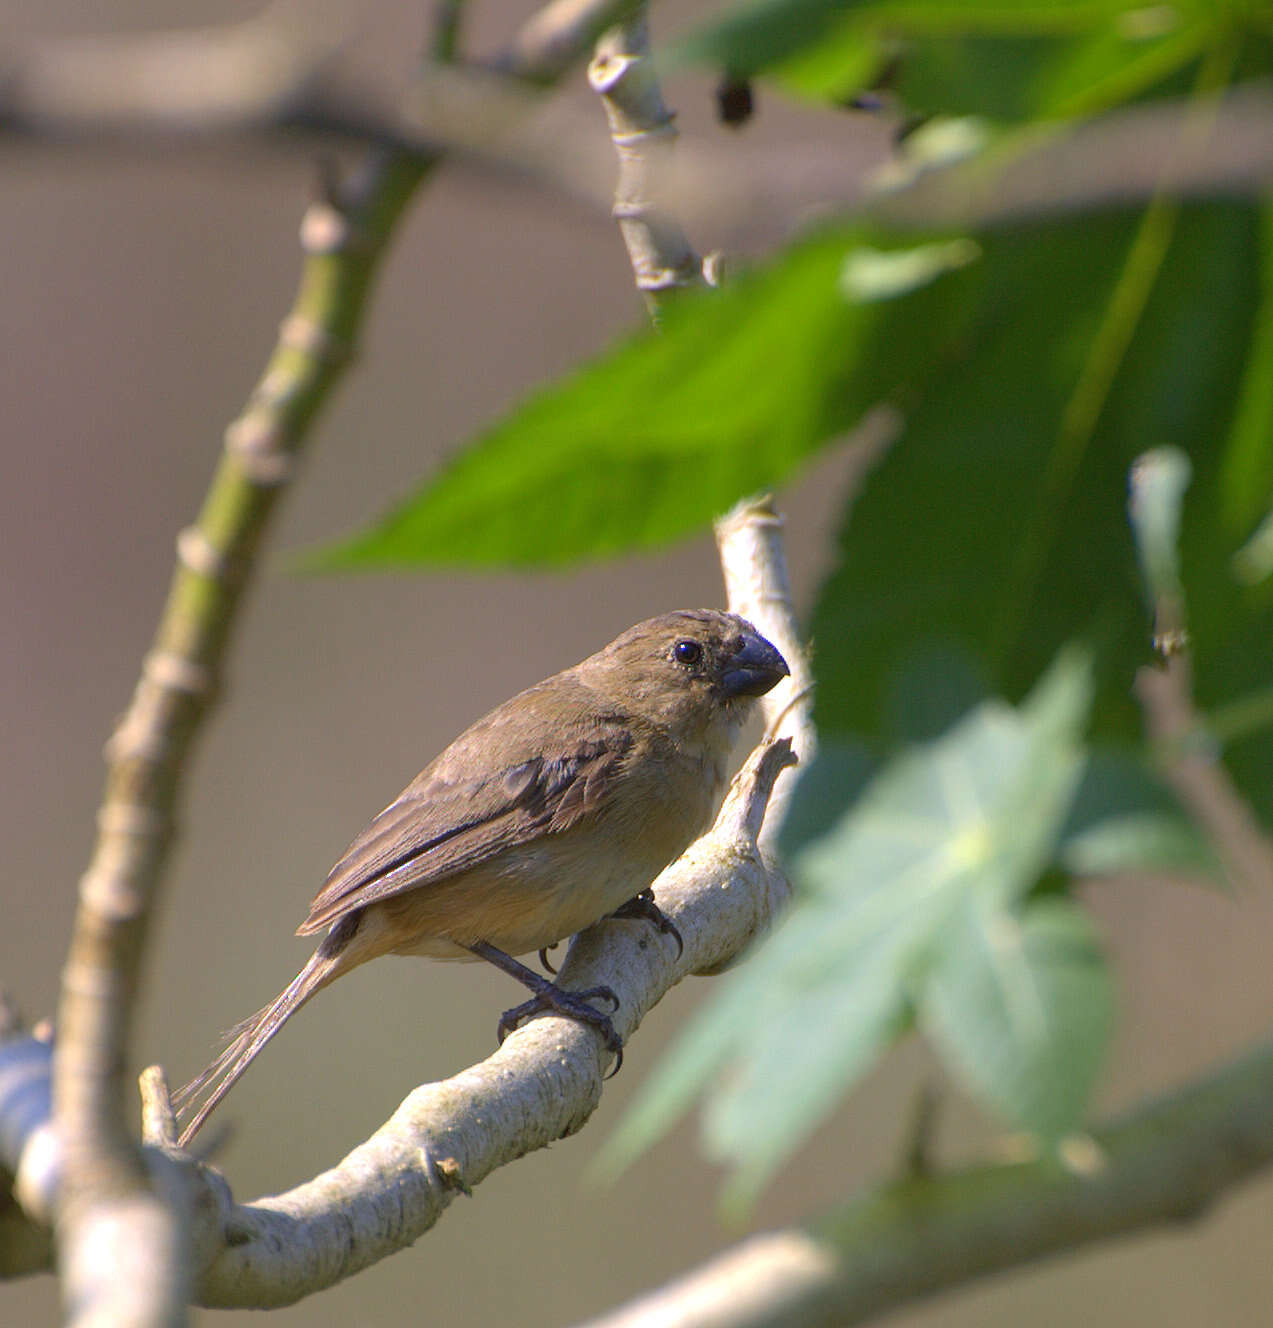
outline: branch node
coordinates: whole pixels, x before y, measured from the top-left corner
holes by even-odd
[[[78,893],[81,904],[90,909],[100,918],[116,923],[134,920],[144,913],[148,903],[148,894],[133,878],[107,866],[94,866],[85,871],[80,879]]]
[[[633,67],[639,63],[640,58],[635,55],[610,51],[597,54],[588,65],[587,75],[590,86],[601,95],[610,95]]]
[[[453,1157],[445,1157],[437,1160],[433,1168],[440,1182],[445,1189],[463,1194],[468,1197],[472,1197],[473,1192],[471,1187],[464,1180],[459,1162]]]
[[[213,692],[214,682],[210,671],[192,659],[167,650],[157,649],[148,653],[143,662],[143,671],[146,678],[158,687],[195,697],[207,697]]]
[[[1077,1133],[1062,1139],[1057,1148],[1057,1154],[1062,1163],[1072,1174],[1086,1178],[1097,1177],[1107,1170],[1109,1163],[1107,1155],[1093,1136],[1085,1133]]]
[[[309,204],[303,216],[299,233],[301,248],[305,254],[312,257],[333,256],[354,248],[360,237],[358,229],[344,211],[329,201],[321,200]]]
[[[231,562],[226,554],[214,546],[199,526],[189,526],[182,530],[177,537],[176,546],[179,561],[186,570],[210,580],[220,581],[225,579]]]
[[[659,141],[671,141],[679,135],[675,125],[676,113],[664,108],[650,125],[629,131],[612,133],[612,142],[619,151],[632,151]]]
[[[152,1065],[144,1070],[138,1079],[142,1106],[142,1137],[144,1143],[162,1148],[176,1148],[178,1133],[167,1080],[162,1066]]]
[[[261,487],[272,487],[284,484],[291,478],[295,465],[294,458],[283,448],[284,434],[278,422],[273,418],[250,411],[232,423],[225,432],[225,446],[250,481]]]

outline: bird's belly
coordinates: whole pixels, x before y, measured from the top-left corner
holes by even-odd
[[[605,814],[559,833],[548,833],[509,847],[467,871],[387,898],[368,907],[384,911],[384,920],[397,939],[392,952],[441,958],[472,958],[464,947],[482,940],[512,955],[531,953],[585,929],[639,893],[710,824],[724,772],[694,762],[688,773],[669,766],[647,781],[648,787],[614,800]]]
[[[616,854],[612,840],[598,854],[594,831],[547,836],[452,878],[393,896],[370,907],[384,911],[395,934],[403,938],[392,952],[406,955],[466,959],[474,957],[462,947],[482,940],[512,955],[534,952],[588,927],[647,887],[666,863],[667,856],[647,850]]]

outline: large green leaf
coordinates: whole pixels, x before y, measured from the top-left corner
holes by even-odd
[[[926,983],[920,1006],[920,1024],[973,1090],[996,1106],[1004,1116],[1048,1143],[1055,1143],[1079,1123],[1107,1047],[1113,1020],[1113,992],[1108,970],[1091,922],[1072,900],[1051,897],[1034,900],[1016,915],[986,907],[984,901],[970,894],[964,897],[948,923],[950,930]]]
[[[918,1009],[940,1011],[944,1045],[957,1049],[957,1065],[1018,1122],[1048,1138],[1076,1124],[1090,1075],[1079,1075],[1072,1090],[1041,1103],[1027,1100],[1018,1083],[1037,1071],[1047,1083],[1065,1072],[1053,1058],[1074,1056],[1081,1042],[1087,1063],[1098,1064],[1104,1042],[1090,1016],[1094,1002],[1054,1006],[1052,998],[1073,995],[1079,981],[1054,933],[1022,899],[1053,856],[1083,766],[1080,736],[1090,694],[1090,674],[1084,655],[1066,651],[1019,711],[994,700],[985,702],[941,738],[895,757],[825,835],[804,842],[791,862],[798,900],[788,920],[724,983],[641,1094],[609,1149],[611,1167],[630,1161],[708,1082],[716,1085],[703,1118],[707,1150],[733,1168],[728,1194],[733,1205],[745,1204]],[[976,991],[973,971],[985,961],[986,936],[997,932],[1027,935],[1013,968],[1045,1004],[1049,1038],[1010,1041],[996,1067],[975,1054],[990,1021],[1021,1018],[1009,990]]]
[[[1126,739],[1141,730],[1130,692],[1134,669],[1150,660],[1150,631],[1124,506],[1128,467],[1149,445],[1173,444],[1191,458],[1194,477],[1185,505],[1180,561],[1190,610],[1200,695],[1216,702],[1269,687],[1273,587],[1244,585],[1234,574],[1233,557],[1260,517],[1260,501],[1234,504],[1229,477],[1239,447],[1246,472],[1268,473],[1273,436],[1253,439],[1236,411],[1241,385],[1273,366],[1258,364],[1270,247],[1254,207],[1217,203],[1176,208],[1159,204],[1148,214],[1026,226],[985,237],[979,314],[910,414],[903,435],[870,478],[841,535],[841,566],[823,587],[814,619],[821,675],[818,718],[830,732],[887,739],[889,718],[915,707],[895,697],[933,650],[960,651],[995,692],[1018,697],[1063,641],[1082,634],[1097,644],[1099,734]],[[1247,790],[1265,806],[1273,789],[1273,746],[1253,731],[1227,753]]]
[[[854,424],[869,406],[917,380],[960,325],[973,283],[959,268],[977,251],[965,241],[923,247],[909,240],[885,242],[920,259],[892,276],[891,298],[859,292],[845,274],[846,257],[858,253],[860,270],[889,271],[884,248],[863,248],[858,232],[846,231],[809,238],[768,267],[745,276],[721,292],[672,304],[660,333],[647,332],[523,404],[375,527],[311,560],[321,568],[421,565],[541,565],[653,545],[700,529],[744,494],[781,482],[815,449]]]

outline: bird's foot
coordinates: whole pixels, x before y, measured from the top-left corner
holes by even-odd
[[[498,1038],[501,1043],[513,1031],[529,1018],[541,1013],[551,1012],[575,1019],[596,1029],[602,1036],[608,1050],[615,1054],[617,1061],[607,1077],[611,1077],[618,1072],[623,1060],[623,1042],[615,1029],[609,1016],[588,1003],[594,999],[611,1001],[614,1011],[619,1007],[619,999],[609,986],[598,986],[576,991],[566,990],[546,981],[531,999],[503,1013],[498,1024]]]
[[[520,982],[533,993],[532,999],[505,1012],[500,1019],[497,1032],[500,1043],[524,1021],[538,1014],[550,1011],[589,1025],[601,1033],[606,1046],[616,1057],[616,1062],[608,1077],[612,1077],[621,1067],[623,1043],[609,1017],[588,1003],[592,999],[608,1000],[616,1011],[620,1003],[614,991],[608,986],[598,986],[577,991],[566,990],[542,977],[509,955],[483,940],[466,946],[472,953],[488,961]]]
[[[655,901],[652,889],[647,887],[608,915],[611,919],[646,920],[656,927],[660,934],[670,935],[678,945],[678,958],[683,954],[684,948],[682,937],[676,925],[659,907]]]

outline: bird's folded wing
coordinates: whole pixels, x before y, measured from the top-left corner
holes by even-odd
[[[619,716],[603,715],[552,723],[550,735],[532,730],[524,743],[491,742],[492,732],[505,724],[502,707],[459,738],[359,835],[330,873],[297,934],[317,933],[351,911],[397,894],[434,883],[468,869],[517,844],[569,828],[604,806],[634,739]],[[476,777],[469,772],[482,769],[482,752],[496,746],[504,760]]]

